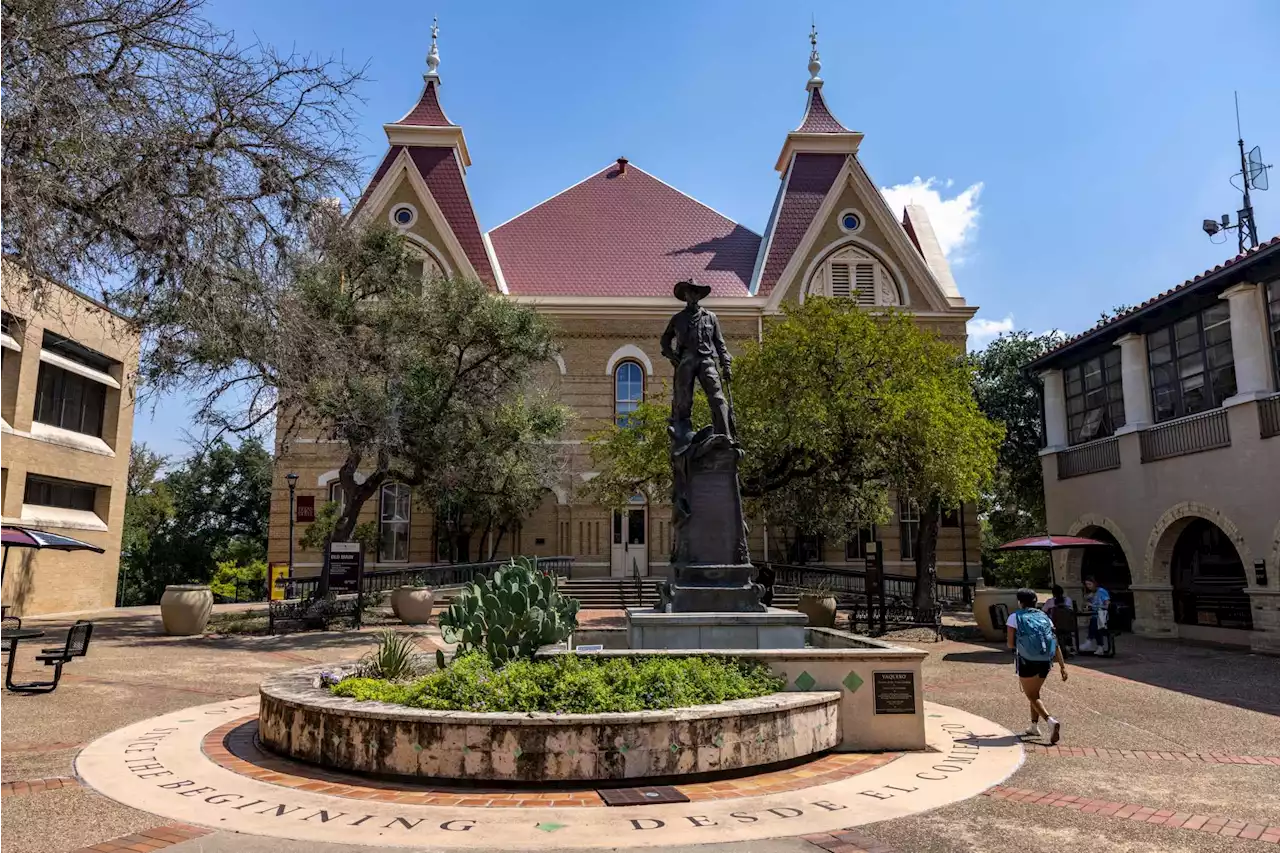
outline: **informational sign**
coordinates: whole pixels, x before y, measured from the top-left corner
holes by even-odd
[[[283,600],[288,596],[286,587],[289,574],[289,567],[287,563],[271,563],[269,567],[269,596],[271,600]]]
[[[874,704],[875,714],[916,714],[915,673],[911,671],[892,671],[882,672],[878,671],[873,673]]]
[[[295,520],[298,522],[314,522],[316,518],[315,501],[315,497],[310,495],[297,496],[295,500]]]
[[[358,593],[363,572],[363,552],[361,544],[357,542],[331,542],[329,550],[329,590],[335,594]]]

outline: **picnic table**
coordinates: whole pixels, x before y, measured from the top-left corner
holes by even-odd
[[[12,689],[12,678],[13,666],[19,641],[25,639],[39,638],[45,636],[45,631],[31,628],[6,628],[0,631],[0,640],[8,654],[9,658],[6,665],[5,680],[6,687]]]

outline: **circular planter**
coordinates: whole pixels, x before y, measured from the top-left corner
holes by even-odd
[[[161,611],[163,627],[167,635],[188,636],[203,633],[212,612],[213,596],[210,587],[203,585],[168,585],[161,599]]]
[[[797,610],[807,616],[809,627],[826,628],[834,628],[836,615],[837,602],[834,596],[822,596],[807,594],[801,594],[798,601]]]
[[[434,598],[434,590],[426,587],[418,587],[406,585],[393,590],[390,597],[390,602],[393,614],[405,624],[414,625],[424,625],[428,623],[432,614]]]
[[[323,664],[270,677],[260,685],[259,739],[276,753],[323,766],[358,773],[412,777],[518,782],[622,779],[676,776],[767,765],[831,749],[840,743],[840,691],[789,692],[710,705],[655,711],[598,714],[486,713],[429,710],[338,697],[314,684],[321,672],[338,668]]]
[[[979,585],[974,590],[972,610],[976,624],[985,639],[994,642],[1003,641],[1006,637],[1006,626],[1004,621],[999,618],[1002,614],[1006,617],[1020,608],[1016,598],[1017,590],[996,588]],[[1002,604],[1006,607],[1002,610],[995,606]]]

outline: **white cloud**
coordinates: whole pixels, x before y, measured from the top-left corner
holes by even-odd
[[[1001,334],[1013,331],[1014,327],[1014,320],[1012,314],[998,320],[976,317],[967,322],[966,327],[968,335],[968,345],[970,349],[979,349],[991,340]]]
[[[952,265],[963,264],[965,252],[976,236],[980,207],[978,202],[983,186],[982,182],[975,183],[952,197],[944,199],[943,192],[952,188],[953,180],[940,181],[933,177],[926,179],[916,176],[911,182],[880,189],[895,216],[900,216],[907,203],[919,204],[925,207],[942,250]]]

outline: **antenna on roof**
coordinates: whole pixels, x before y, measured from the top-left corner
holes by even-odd
[[[1256,146],[1246,154],[1241,126],[1238,96],[1236,91],[1235,96],[1238,142],[1242,170],[1229,178],[1231,185],[1242,192],[1242,207],[1237,211],[1237,223],[1232,226],[1229,214],[1223,214],[1220,222],[1210,219],[1203,220],[1202,228],[1211,239],[1216,235],[1233,229],[1237,231],[1239,251],[1243,253],[1248,248],[1256,248],[1258,244],[1257,228],[1250,194],[1251,190],[1266,191],[1269,187],[1268,170],[1271,166],[1262,162],[1260,146]],[[1238,176],[1241,180],[1241,185],[1234,182]]]

